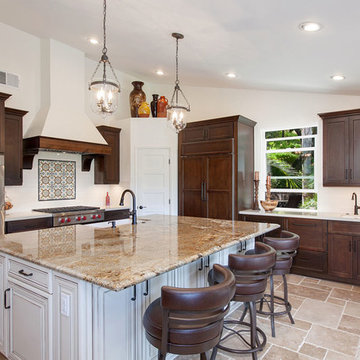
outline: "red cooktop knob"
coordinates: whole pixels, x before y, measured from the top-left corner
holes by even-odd
[[[81,216],[79,216],[75,219],[78,221],[82,220],[81,219]]]
[[[99,215],[98,213],[97,218],[99,218],[100,220],[101,216],[100,213]]]
[[[71,218],[67,218],[66,222],[67,220],[67,222],[71,222]]]
[[[61,223],[65,223],[65,219],[63,218],[61,218],[60,221]]]
[[[96,219],[96,215],[92,215],[92,219]]]
[[[82,219],[84,220],[87,220],[87,217],[85,216],[84,215]]]

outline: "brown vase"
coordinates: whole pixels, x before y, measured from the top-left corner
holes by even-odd
[[[142,89],[142,87],[144,83],[140,81],[133,81],[132,84],[134,87],[129,96],[131,117],[138,117],[138,109],[140,105],[144,102],[146,102],[146,95]]]
[[[167,110],[168,100],[164,97],[166,96],[160,96],[160,99],[158,100],[157,107],[157,117],[167,117]]]

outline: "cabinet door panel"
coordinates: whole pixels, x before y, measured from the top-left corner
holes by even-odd
[[[360,185],[360,116],[354,116],[350,118],[349,122],[350,134],[350,166],[351,170],[350,177],[350,183],[354,185]]]
[[[330,119],[324,120],[323,137],[323,161],[324,165],[323,170],[324,171],[323,178],[323,185],[343,185],[349,183],[349,140],[348,117],[340,117],[335,119]]]
[[[180,133],[182,143],[183,142],[184,143],[201,141],[205,140],[206,131],[206,127],[204,126],[201,126],[197,127],[187,128]]]
[[[216,156],[211,156],[207,157],[207,176],[206,187],[207,209],[207,217],[223,219],[233,219],[233,171],[233,158],[231,154],[230,155]]]
[[[182,211],[181,215],[188,216],[196,216],[200,217],[205,216],[204,210],[205,208],[205,202],[201,199],[202,189],[202,185],[204,181],[204,157],[186,157],[182,159],[182,169],[181,173],[182,179],[181,178],[182,187],[181,191],[182,195],[181,204]]]
[[[208,126],[208,140],[222,139],[226,138],[230,138],[234,137],[234,126],[233,122],[229,122],[227,123],[217,124]]]
[[[47,360],[51,358],[49,348],[51,340],[49,322],[49,299],[29,290],[21,287],[9,281],[11,292],[10,325],[10,340],[9,359],[24,360]]]
[[[327,253],[325,252],[311,251],[299,249],[298,252],[293,261],[292,270],[293,273],[311,276],[315,276],[318,274],[326,274],[327,270]]]
[[[6,112],[5,119],[5,131],[6,135],[5,142],[5,186],[14,185],[22,185],[23,181],[23,176],[22,172],[23,166],[23,147],[22,143],[23,141],[23,137],[22,116],[15,115],[11,113],[10,114]]]
[[[326,251],[326,221],[318,220],[307,219],[297,218],[288,218],[288,230],[297,234],[300,236],[300,244],[299,248],[303,250],[320,251]]]
[[[345,278],[352,278],[353,265],[352,246],[352,236],[348,235],[329,234],[328,239],[328,271],[329,275],[332,275]]]

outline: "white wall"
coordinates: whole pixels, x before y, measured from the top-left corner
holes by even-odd
[[[360,188],[354,188],[342,187],[338,188],[322,186],[322,122],[317,113],[360,108],[360,96],[347,96],[311,93],[267,91],[253,90],[243,90],[216,88],[188,87],[182,86],[183,90],[191,105],[191,111],[188,115],[189,121],[195,121],[238,114],[245,116],[257,122],[255,130],[255,169],[262,171],[260,177],[263,185],[266,174],[263,164],[263,153],[261,147],[262,134],[264,130],[318,125],[319,129],[318,144],[319,154],[316,164],[317,178],[319,211],[353,212],[353,203],[350,198],[353,191],[359,192]],[[153,90],[169,97],[172,91],[172,86],[166,86],[154,83]],[[264,186],[260,194],[265,194]]]
[[[101,185],[94,185],[94,177],[93,164],[90,173],[81,172],[81,156],[73,154],[58,154],[51,152],[40,152],[34,159],[34,166],[32,170],[23,170],[23,186],[7,186],[5,190],[8,197],[13,203],[14,207],[10,212],[21,212],[34,208],[58,206],[69,206],[75,203],[90,204],[101,206],[105,204],[105,197],[107,190],[110,195],[112,205],[118,205],[119,199],[119,194],[126,185],[113,186]],[[29,111],[23,122],[24,135],[40,109],[41,100],[41,39],[4,24],[0,23],[0,40],[2,47],[0,59],[0,71],[4,71],[14,73],[20,76],[20,89],[0,85],[0,92],[13,94],[6,103],[6,107],[12,107]],[[50,201],[38,202],[38,173],[37,164],[39,159],[75,160],[77,164],[77,196],[76,200]],[[130,114],[129,105],[129,94],[132,89],[131,81],[140,80],[135,77],[116,71],[122,87],[118,112],[112,117],[104,119],[91,112],[88,102],[89,98],[87,87],[89,79],[96,66],[96,62],[86,58],[84,76],[81,85],[85,94],[85,100],[84,111],[96,125],[109,124],[112,119],[128,118]],[[71,48],[64,46],[66,54],[72,54]],[[66,76],[66,69],[58,69],[62,76]],[[144,89],[147,93],[151,93],[145,84]]]

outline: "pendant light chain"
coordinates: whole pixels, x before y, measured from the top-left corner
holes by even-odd
[[[107,9],[106,0],[104,0],[103,9],[103,48],[102,52],[105,56],[107,52],[106,41],[106,13]]]

